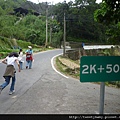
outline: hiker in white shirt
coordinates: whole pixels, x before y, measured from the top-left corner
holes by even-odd
[[[21,71],[23,68],[23,61],[24,63],[23,58],[23,53],[22,49],[20,49],[18,58],[20,66]]]
[[[7,66],[5,72],[3,76],[5,78],[5,82],[4,83],[0,85],[0,94],[2,90],[10,83],[10,79],[12,78],[12,81],[9,93],[9,95],[11,95],[15,92],[14,88],[16,80],[15,73],[16,73],[15,66],[15,61],[17,64],[19,69],[18,70],[20,73],[20,67],[18,59],[18,53],[12,52],[14,53],[10,53],[9,56],[7,56],[4,60],[3,58],[2,63],[7,64]]]

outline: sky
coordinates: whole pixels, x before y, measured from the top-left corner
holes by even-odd
[[[37,3],[46,2],[50,2],[51,4],[55,4],[60,2],[61,3],[65,0],[27,0],[30,1],[37,4]],[[97,4],[98,3],[102,2],[102,0],[97,0]],[[66,0],[64,1],[69,2],[70,0]],[[71,0],[72,1],[74,0]]]

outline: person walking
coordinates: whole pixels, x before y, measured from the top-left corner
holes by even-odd
[[[31,46],[29,46],[27,47],[30,49],[26,50],[26,69],[29,67],[30,70],[32,68],[33,56],[33,51]]]
[[[9,93],[9,95],[12,95],[15,91],[14,87],[15,85],[16,79],[15,72],[16,74],[15,65],[16,62],[18,66],[18,70],[20,73],[20,65],[18,59],[18,53],[14,52],[12,53],[10,53],[6,58],[2,60],[2,63],[7,64],[7,66],[5,72],[3,76],[5,78],[5,82],[1,85],[0,86],[0,93],[1,95],[1,91],[10,83],[10,79],[12,78],[12,81]]]
[[[82,42],[82,48],[84,49],[85,44]]]
[[[20,68],[22,71],[23,67],[23,61],[24,63],[23,58],[23,52],[21,48],[19,51],[18,61],[19,59]]]

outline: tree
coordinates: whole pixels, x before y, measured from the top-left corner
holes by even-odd
[[[74,3],[71,1],[68,3],[65,2],[56,4],[57,5],[50,5],[48,9],[49,9],[48,15],[48,44],[54,45],[54,47],[59,45],[58,44],[63,40],[63,31],[64,25],[63,21],[64,13],[66,14],[66,35],[67,41],[74,40],[72,41],[89,40],[89,42],[91,42],[95,41],[96,42],[101,42],[104,40],[105,36],[104,32],[106,28],[101,24],[94,21],[94,17],[93,14],[96,9],[100,8],[100,5],[95,3],[95,0],[76,0]],[[46,3],[41,3],[37,5],[30,2],[29,4],[29,1],[25,2],[23,2],[27,0],[9,0],[3,1],[5,0],[0,0],[0,36],[12,37],[13,38],[28,41],[35,43],[39,45],[43,45],[45,44],[46,32],[46,20],[45,9]],[[26,9],[27,6],[29,10],[34,11],[37,7],[38,11],[42,14],[39,16],[34,16],[34,15],[30,13],[25,16],[20,15],[19,17],[15,15],[11,14],[10,14],[13,10],[13,9],[17,7],[22,7]],[[110,33],[110,31],[107,32]],[[49,43],[50,40],[51,43]]]
[[[101,4],[101,9],[96,10],[95,13],[95,20],[97,21],[108,25],[109,24],[113,24],[111,23],[117,24],[120,20],[120,1],[118,0],[103,0],[103,2]]]
[[[64,2],[62,3],[57,4],[55,7],[54,13],[55,13],[57,21],[59,22],[62,30],[63,30],[63,14],[65,10],[66,16],[66,33],[67,41],[73,40],[73,39],[77,41],[84,40],[89,40],[90,42],[94,41],[98,42],[102,42],[105,37],[104,33],[105,27],[98,23],[94,21],[94,11],[99,8],[100,8],[99,4],[95,3],[95,0],[75,0],[75,2],[69,2],[68,4]]]
[[[120,34],[120,1],[118,0],[113,0],[115,1],[111,0],[103,0],[101,4],[101,8],[95,11],[94,16],[95,21],[96,21],[105,25],[109,26],[107,31],[106,32],[106,33],[108,36],[107,42],[108,40],[111,44],[111,42],[115,44],[115,43],[119,43],[120,36],[119,32]]]

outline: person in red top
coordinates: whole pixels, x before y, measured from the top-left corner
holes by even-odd
[[[32,68],[33,56],[33,51],[31,46],[29,46],[27,47],[30,49],[26,50],[26,69],[29,67],[30,70]]]

